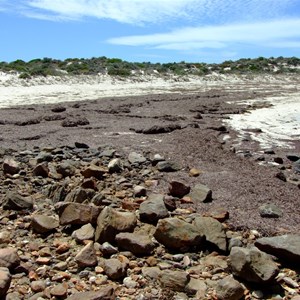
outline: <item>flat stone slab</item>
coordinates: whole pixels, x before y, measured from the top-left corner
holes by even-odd
[[[294,264],[296,263],[300,264],[300,235],[281,235],[283,236],[268,237],[260,238],[255,242],[255,246],[260,249],[260,250],[275,256],[280,259]]]

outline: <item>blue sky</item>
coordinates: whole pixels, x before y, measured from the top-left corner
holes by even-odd
[[[103,56],[119,58],[130,61],[173,62],[183,61],[190,62],[221,62],[225,60],[234,60],[242,58],[289,56],[295,56],[300,57],[300,0],[70,0],[66,1],[58,0],[0,0],[0,61],[12,61],[18,59],[28,61],[35,58],[49,57],[58,59],[75,58],[87,58]]]

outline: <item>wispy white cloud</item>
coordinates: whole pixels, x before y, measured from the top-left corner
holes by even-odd
[[[101,19],[111,19],[119,22],[132,24],[155,23],[161,23],[176,20],[184,20],[191,24],[198,23],[203,24],[209,21],[217,23],[226,23],[239,20],[253,20],[277,17],[285,13],[285,9],[298,2],[300,0],[286,0],[282,1],[276,0],[178,0],[70,0],[66,1],[56,0],[25,0],[16,2],[22,3],[25,15],[29,17],[38,18],[42,16],[49,16],[47,17],[59,16],[59,20],[64,19],[68,20],[80,19],[86,17],[93,17]]]
[[[222,25],[198,27],[188,27],[161,34],[140,35],[132,36],[126,36],[109,39],[107,42],[111,44],[131,46],[142,46],[154,48],[176,50],[188,50],[206,48],[224,48],[232,44],[240,44],[255,45],[275,47],[277,45],[284,45],[287,47],[295,47],[300,43],[293,40],[300,38],[300,18],[296,19],[286,19],[262,22],[248,23],[239,23],[228,25]]]

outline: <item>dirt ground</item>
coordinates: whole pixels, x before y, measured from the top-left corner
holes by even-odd
[[[158,153],[182,166],[182,170],[175,173],[166,173],[156,191],[166,191],[168,179],[179,179],[187,182],[192,186],[198,183],[206,184],[213,191],[213,201],[194,207],[200,213],[221,208],[229,211],[228,225],[236,229],[248,228],[257,230],[265,235],[300,231],[300,201],[299,176],[292,171],[291,162],[286,159],[286,152],[300,153],[300,143],[295,143],[295,149],[273,149],[276,154],[267,154],[262,152],[258,144],[246,138],[239,145],[235,138],[238,134],[221,122],[231,114],[242,113],[251,107],[238,105],[237,101],[241,100],[261,98],[268,95],[276,95],[282,91],[282,86],[278,85],[266,89],[243,86],[235,89],[216,88],[205,92],[162,94],[141,96],[109,98],[89,101],[61,103],[53,105],[22,106],[0,110],[0,133],[1,147],[19,150],[31,149],[36,146],[42,147],[51,146],[73,145],[77,142],[85,143],[94,148],[111,147],[127,153],[134,151],[153,154]],[[259,206],[265,203],[273,203],[283,210],[283,216],[279,218],[262,218],[259,214]],[[268,162],[279,156],[284,160],[282,165],[259,165],[262,157]],[[294,183],[282,181],[274,175],[283,170]],[[197,168],[201,170],[200,177],[188,177],[189,168]],[[53,112],[51,109],[60,107],[67,110],[58,112]],[[148,134],[138,133],[144,131]],[[170,132],[158,133],[162,131]]]

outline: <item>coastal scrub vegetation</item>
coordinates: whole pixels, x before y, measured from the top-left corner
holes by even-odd
[[[230,60],[218,64],[212,63],[188,63],[183,61],[178,63],[168,63],[130,62],[124,61],[118,58],[108,58],[104,56],[100,57],[94,57],[89,59],[79,58],[70,58],[63,60],[64,61],[50,58],[34,59],[27,62],[20,60],[9,62],[0,62],[0,71],[7,72],[15,72],[19,73],[20,78],[26,79],[35,76],[46,76],[50,75],[54,76],[69,75],[89,75],[106,74],[114,76],[127,76],[149,74],[159,74],[166,75],[170,74],[179,75],[186,75],[190,74],[199,75],[218,73],[246,74],[251,73],[300,73],[300,59],[296,57],[284,58],[285,57],[269,58],[260,57],[252,59],[245,58],[234,61]]]

